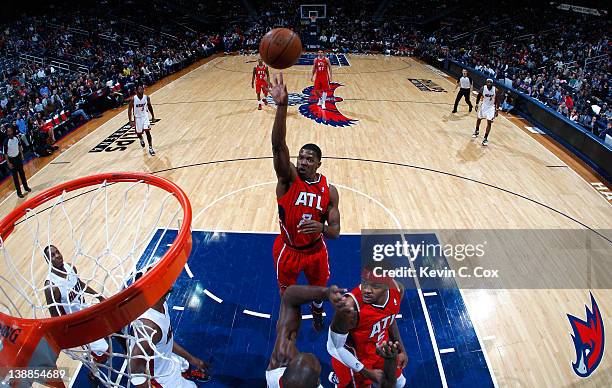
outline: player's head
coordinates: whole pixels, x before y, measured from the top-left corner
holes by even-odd
[[[321,164],[322,153],[320,148],[315,144],[310,143],[303,145],[300,150],[297,159],[297,163],[296,165],[299,176],[303,179],[313,178]]]
[[[462,70],[462,75],[465,77],[467,77],[468,73],[469,72],[465,69]]]
[[[53,245],[49,245],[44,248],[43,252],[46,260],[51,262],[52,266],[59,269],[63,268],[63,257],[60,251]]]
[[[323,58],[324,55],[323,50],[318,50],[317,54],[319,58]]]
[[[389,287],[389,283],[391,279],[381,276],[382,274],[377,272],[377,270],[366,268],[362,270],[361,283],[361,289],[363,302],[367,304],[375,304],[379,305],[384,303],[384,299],[386,298]]]
[[[136,86],[136,93],[140,96],[142,96],[144,92],[144,87],[143,83],[139,82],[138,82]]]
[[[491,88],[493,84],[493,80],[490,78],[489,77],[486,81],[486,84],[488,88]]]
[[[320,384],[320,380],[321,366],[319,361],[315,355],[311,353],[298,353],[287,366],[281,378],[283,388],[317,388]]]
[[[262,58],[258,58],[258,64],[259,66],[263,65],[263,61]]]

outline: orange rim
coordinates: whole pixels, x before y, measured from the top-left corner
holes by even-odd
[[[16,222],[26,215],[27,209],[33,209],[66,192],[103,183],[126,182],[140,182],[152,185],[172,193],[183,209],[183,221],[180,225],[176,239],[155,266],[137,281],[122,291],[89,308],[68,315],[39,319],[19,318],[0,313],[0,325],[11,329],[7,332],[13,334],[5,338],[0,337],[0,365],[17,366],[26,366],[43,336],[54,351],[79,346],[109,335],[119,330],[137,318],[162,297],[177,279],[183,269],[191,251],[192,243],[190,230],[192,215],[191,205],[184,191],[178,186],[167,179],[144,173],[122,172],[100,174],[84,177],[57,185],[42,192],[21,204],[0,221],[0,235],[5,241],[13,230]]]

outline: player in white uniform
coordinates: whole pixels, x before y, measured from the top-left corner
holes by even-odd
[[[128,108],[128,118],[131,127],[135,127],[136,133],[140,140],[140,144],[144,149],[145,143],[141,134],[145,131],[149,148],[149,152],[151,155],[155,155],[152,145],[152,138],[150,131],[151,126],[149,121],[148,112],[151,112],[151,120],[155,120],[154,112],[152,106],[150,96],[144,94],[144,88],[140,82],[137,86],[136,94],[130,102]],[[133,119],[132,119],[132,111],[133,113]]]
[[[496,89],[493,85],[493,79],[487,79],[485,85],[480,89],[476,100],[477,120],[475,132],[472,137],[477,138],[479,134],[480,123],[482,119],[487,119],[487,124],[486,131],[482,145],[485,146],[488,144],[488,138],[494,118],[498,116],[499,100]],[[479,102],[482,97],[483,101],[479,109]]]
[[[292,285],[286,289],[282,297],[280,311],[276,329],[277,333],[275,344],[266,373],[267,388],[312,388],[321,387],[320,380],[321,366],[316,356],[310,353],[300,353],[295,345],[301,321],[301,305],[316,300],[329,300],[333,303],[340,303],[343,295],[346,291],[335,286],[327,287]]]
[[[134,336],[129,345],[131,354],[130,365],[131,383],[136,387],[190,388],[195,388],[196,384],[188,379],[205,382],[211,378],[205,371],[209,368],[207,364],[184,349],[174,341],[168,307],[166,299],[170,291],[130,325]],[[152,336],[152,340],[148,339]]]
[[[51,316],[55,317],[72,313],[82,310],[90,306],[85,299],[85,293],[92,295],[101,301],[105,299],[94,290],[79,279],[76,267],[64,262],[61,252],[54,245],[50,245],[44,248],[45,259],[52,264],[51,270],[45,282],[44,292]],[[108,342],[104,339],[100,339],[89,344],[94,360],[99,363],[104,363],[108,358]]]

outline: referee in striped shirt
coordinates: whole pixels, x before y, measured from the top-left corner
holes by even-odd
[[[457,108],[458,104],[462,97],[465,97],[465,100],[469,107],[469,112],[472,112],[473,106],[470,100],[470,95],[472,90],[473,84],[471,79],[468,75],[467,69],[462,69],[462,76],[458,79],[456,88],[454,89],[460,88],[455,100],[454,107],[452,113],[457,113]]]

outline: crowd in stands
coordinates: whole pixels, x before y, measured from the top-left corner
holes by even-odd
[[[21,18],[0,28],[0,145],[4,142],[7,126],[15,127],[29,156],[46,156],[58,149],[54,144],[59,137],[107,109],[122,106],[134,91],[134,84],[139,81],[149,86],[165,76],[183,68],[198,59],[213,54],[221,44],[221,37],[213,34],[199,34],[189,31],[163,32],[156,20],[140,21],[148,24],[141,25],[126,19],[103,17],[95,9],[88,13],[59,12],[54,16]],[[0,175],[7,176],[6,161],[0,154]],[[68,69],[53,62],[57,60],[75,67]],[[150,17],[155,17],[156,12],[150,12]]]
[[[444,58],[448,57],[484,73],[546,105],[604,140],[607,133],[612,136],[609,127],[612,119],[611,98],[609,86],[612,67],[610,42],[608,36],[611,24],[609,18],[562,11],[549,7],[525,8],[510,15],[502,13],[483,14],[471,23],[472,32],[465,30],[465,23],[446,24],[447,28],[430,35],[420,42],[419,53]],[[465,9],[465,14],[478,14],[475,9]]]
[[[153,2],[145,12],[127,2],[124,8],[116,4],[105,13],[90,7],[69,10],[55,9],[53,13],[30,17],[18,17],[0,28],[0,143],[8,125],[16,127],[25,147],[34,155],[48,155],[54,151],[57,138],[104,110],[122,105],[133,92],[134,85],[138,80],[148,85],[216,51],[255,53],[262,35],[274,27],[288,27],[304,36],[310,32],[309,20],[302,17],[298,0],[250,0],[250,4],[257,13],[255,20],[247,20],[247,10],[240,1],[229,1],[223,9],[227,22],[208,29],[193,30],[177,23],[176,9]],[[345,53],[434,56],[438,58],[450,58],[489,75],[545,104],[603,139],[610,131],[612,104],[609,87],[611,66],[608,18],[565,12],[541,5],[536,9],[524,7],[509,14],[503,0],[497,6],[482,7],[475,3],[460,6],[458,1],[447,2],[445,6],[435,6],[436,0],[421,1],[418,9],[408,9],[398,0],[391,1],[387,16],[377,23],[373,18],[381,2],[372,0],[362,1],[340,0],[328,4],[326,18],[317,20],[318,42],[326,50]],[[194,8],[196,14],[211,13],[199,1],[179,0],[174,4],[184,8]],[[442,18],[434,32],[422,32],[418,22],[432,18]],[[504,102],[505,110],[512,110],[512,98],[508,95]],[[206,0],[209,7],[218,4],[218,0]],[[67,68],[57,65],[54,60],[70,64]],[[35,57],[43,61],[24,59],[24,55]],[[0,155],[0,166],[5,164]]]

